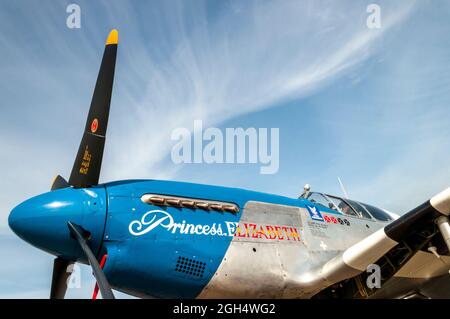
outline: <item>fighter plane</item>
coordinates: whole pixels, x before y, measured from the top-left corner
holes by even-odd
[[[448,217],[450,213],[450,187],[400,217],[379,208],[353,200],[311,191],[308,186],[298,199],[241,189],[162,180],[127,180],[99,183],[99,179],[108,120],[118,44],[118,31],[112,30],[108,37],[82,139],[68,181],[58,175],[51,186],[51,191],[26,200],[11,211],[9,218],[10,228],[23,240],[55,256],[50,298],[64,298],[71,264],[78,262],[91,265],[97,284],[94,297],[99,289],[104,299],[114,298],[112,288],[137,297],[178,298],[378,298],[450,297],[449,290],[441,288],[448,284],[450,257],[450,229]],[[378,266],[380,286],[372,287],[367,286],[368,268]]]

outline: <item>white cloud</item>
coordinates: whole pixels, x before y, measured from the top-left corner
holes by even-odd
[[[165,172],[162,177],[171,177],[179,167],[162,164],[162,160],[169,154],[171,146],[170,133],[175,127],[186,127],[191,129],[194,119],[202,119],[210,124],[219,123],[242,114],[275,106],[288,99],[297,98],[315,91],[368,58],[378,48],[376,42],[385,33],[409,16],[415,2],[396,4],[384,4],[383,27],[379,30],[367,29],[365,22],[366,15],[365,6],[346,2],[308,1],[276,1],[272,2],[239,4],[239,10],[226,11],[213,22],[207,19],[205,7],[195,7],[195,22],[187,28],[188,14],[194,12],[182,7],[177,9],[169,38],[174,39],[173,51],[156,52],[167,56],[167,60],[160,64],[154,60],[155,52],[149,49],[148,43],[128,43],[120,48],[119,59],[124,59],[127,69],[117,74],[116,87],[125,85],[129,91],[137,91],[145,82],[145,91],[138,96],[130,94],[114,101],[115,106],[122,107],[117,112],[110,138],[114,140],[114,146],[107,149],[110,161],[105,164],[104,176],[108,179],[118,179],[128,177],[157,176],[159,172]],[[169,167],[175,170],[167,175]],[[126,79],[120,77],[127,71]]]

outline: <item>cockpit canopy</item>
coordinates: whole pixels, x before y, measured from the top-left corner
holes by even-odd
[[[316,192],[306,192],[301,196],[307,199],[316,205],[320,205],[325,207],[331,209],[335,210],[343,214],[349,215],[361,218],[372,219],[384,222],[394,220],[391,216],[383,210],[374,206],[366,204],[356,201],[342,198],[322,193]]]

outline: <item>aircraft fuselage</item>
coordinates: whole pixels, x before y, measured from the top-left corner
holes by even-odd
[[[302,198],[297,199],[238,189],[167,181],[145,180],[117,182],[99,185],[105,189],[105,225],[99,256],[107,251],[108,259],[104,271],[112,286],[119,290],[138,296],[201,298],[241,298],[245,297],[272,298],[308,296],[318,289],[308,283],[307,275],[350,246],[382,227],[384,223],[339,213],[333,210],[317,206]],[[221,211],[219,206],[235,205],[239,211]],[[202,209],[200,204],[219,205],[217,209]],[[150,202],[152,197],[165,199],[165,204]],[[314,214],[310,209],[317,209],[318,214]],[[186,208],[183,201],[192,206]]]

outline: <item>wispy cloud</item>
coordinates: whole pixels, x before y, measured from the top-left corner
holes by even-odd
[[[209,18],[205,6],[199,5],[194,8],[181,5],[175,10],[176,21],[172,21],[171,35],[173,51],[154,52],[156,44],[152,44],[152,39],[148,39],[151,48],[134,43],[120,49],[126,61],[123,68],[130,64],[127,77],[136,78],[126,84],[130,91],[135,91],[144,84],[144,93],[132,97],[129,103],[115,101],[116,105],[128,106],[120,109],[120,123],[116,121],[121,133],[112,135],[115,145],[110,151],[112,161],[105,166],[105,176],[112,178],[155,176],[160,171],[167,172],[168,168],[176,168],[162,164],[162,160],[171,149],[170,132],[174,127],[192,128],[193,119],[202,119],[209,124],[216,124],[237,116],[275,106],[286,100],[300,97],[315,91],[368,58],[377,48],[376,40],[406,18],[414,7],[414,2],[384,5],[383,28],[376,30],[366,28],[366,6],[340,2],[306,1],[280,1],[259,3],[232,1],[212,22]],[[157,64],[155,56],[165,55],[168,59]],[[195,11],[195,22],[189,22],[189,14]],[[117,87],[123,83],[119,72]],[[130,107],[136,112],[129,112]]]
[[[120,1],[94,2],[80,1],[83,17],[81,30],[72,31],[65,27],[65,3],[20,1],[15,4],[2,4],[5,10],[0,10],[0,41],[8,44],[2,49],[0,64],[3,76],[0,80],[4,99],[1,131],[3,156],[0,160],[2,167],[20,166],[20,170],[9,170],[10,179],[3,179],[2,189],[11,189],[3,195],[3,208],[0,214],[3,225],[10,209],[19,201],[18,194],[8,184],[22,185],[22,195],[36,194],[47,190],[52,177],[58,173],[68,176],[79,141],[97,72],[104,38],[111,27],[120,29],[120,45],[108,140],[105,152],[102,180],[140,177],[173,178],[180,167],[165,161],[172,145],[170,134],[174,127],[191,127],[194,119],[201,119],[211,126],[243,114],[277,106],[284,101],[307,95],[356,67],[378,50],[378,39],[407,18],[415,2],[382,2],[383,24],[379,31],[366,28],[366,3],[318,1],[228,1],[214,7],[210,2],[196,1],[188,4],[182,1],[134,5]]]

